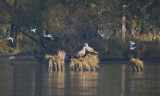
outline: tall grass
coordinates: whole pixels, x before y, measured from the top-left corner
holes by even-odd
[[[61,50],[57,52],[57,55],[51,55],[47,54],[45,55],[45,59],[48,59],[49,61],[49,66],[48,70],[50,71],[54,70],[55,71],[64,71],[65,69],[65,60],[66,52],[65,51],[61,51]]]
[[[80,71],[97,71],[95,70],[99,69],[99,63],[98,65],[99,61],[98,56],[96,55],[91,55],[89,54],[83,58],[75,59],[76,58],[71,58],[70,65],[71,70]]]

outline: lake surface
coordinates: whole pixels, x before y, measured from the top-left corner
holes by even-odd
[[[35,61],[8,61],[0,62],[0,96],[160,96],[160,61],[156,60],[158,61],[144,61],[144,72],[132,72],[131,66],[125,61],[115,61],[101,62],[100,66],[100,70],[97,72],[77,72],[69,71],[69,67],[68,69],[67,67],[65,72],[48,72],[47,67],[48,69],[48,64],[46,63],[42,63]]]

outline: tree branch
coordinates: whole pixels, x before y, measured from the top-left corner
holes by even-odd
[[[13,10],[11,6],[8,4],[7,4],[6,0],[2,0],[2,3],[5,8],[9,13],[11,16],[12,14],[12,10]]]

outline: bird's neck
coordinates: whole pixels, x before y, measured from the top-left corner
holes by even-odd
[[[84,53],[85,51],[85,49],[87,48],[83,48]]]

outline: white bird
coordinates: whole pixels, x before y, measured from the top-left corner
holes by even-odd
[[[1,43],[1,39],[0,41]]]
[[[51,38],[53,36],[50,34],[48,34],[43,37],[46,37]]]
[[[133,50],[137,47],[130,47],[130,50]]]
[[[5,39],[10,40],[12,41],[13,44],[13,38],[12,37],[8,37]]]
[[[105,34],[103,33],[98,33],[100,36],[104,38]]]
[[[51,35],[53,34],[46,34],[48,35],[44,35],[44,37],[51,38],[51,40],[54,40],[53,36]]]
[[[130,42],[130,50],[133,50],[137,47],[133,47],[135,44],[135,42],[131,41]]]
[[[10,56],[9,59],[12,60],[16,59],[15,56]]]
[[[99,52],[97,52],[91,47],[89,47],[87,43],[83,44],[85,45],[86,49],[88,52],[97,54]]]
[[[32,32],[36,33],[36,28],[30,28]]]
[[[102,33],[102,32],[98,30],[98,34],[103,38],[105,37],[105,33]]]
[[[130,46],[131,46],[135,45],[135,42],[131,41],[130,42]]]

